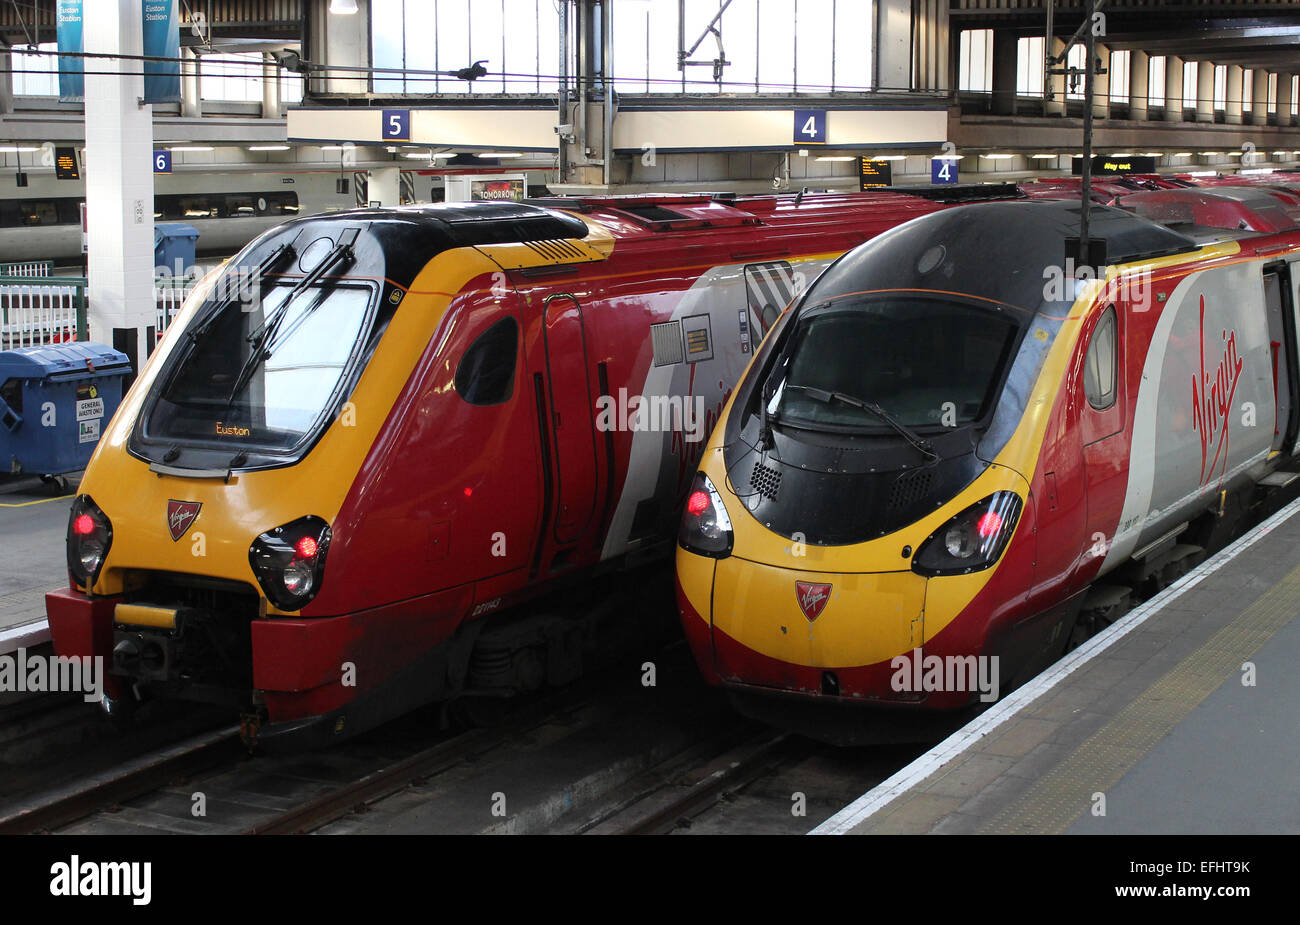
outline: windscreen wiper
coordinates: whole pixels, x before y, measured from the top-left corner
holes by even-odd
[[[246,385],[258,367],[273,354],[270,345],[291,304],[296,297],[322,279],[327,272],[343,261],[353,259],[353,245],[359,233],[358,228],[348,228],[342,232],[336,245],[330,252],[307,276],[300,280],[260,327],[245,338],[253,346],[239,372],[227,400],[227,408],[233,403],[235,398]]]
[[[806,386],[786,384],[785,388],[806,392],[828,404],[837,401],[867,411],[885,423],[901,436],[914,448],[932,461],[938,461],[939,457],[928,440],[921,437],[876,403],[857,398],[838,391],[830,391]]]
[[[187,336],[192,343],[199,340],[212,328],[216,321],[235,298],[235,294],[242,287],[234,286],[223,298],[216,302],[202,320],[187,332]],[[291,243],[280,244],[254,269],[254,281],[258,288],[259,297],[266,277],[276,269],[282,260],[293,255],[294,249]]]

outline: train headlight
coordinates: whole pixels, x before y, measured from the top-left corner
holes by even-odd
[[[88,495],[78,495],[71,506],[66,545],[68,570],[77,584],[87,588],[93,584],[102,568],[112,541],[112,528],[109,519]]]
[[[709,479],[702,473],[697,473],[689,494],[679,533],[679,544],[689,551],[716,558],[724,558],[730,555],[733,544],[733,534],[732,525],[721,497]]]
[[[959,513],[933,533],[920,547],[912,562],[913,571],[929,576],[964,574],[988,568],[998,560],[1012,535],[1022,508],[1021,498],[1012,491],[999,491]]]
[[[280,610],[295,611],[305,606],[319,592],[331,533],[329,525],[319,517],[307,516],[262,534],[251,545],[249,555],[250,563],[261,587],[271,602]]]

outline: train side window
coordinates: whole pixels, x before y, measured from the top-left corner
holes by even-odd
[[[1094,409],[1105,410],[1114,404],[1116,397],[1117,341],[1117,320],[1114,305],[1108,307],[1094,329],[1085,358],[1084,371],[1084,390],[1090,404]]]
[[[508,401],[512,395],[518,349],[518,328],[514,318],[505,318],[495,323],[480,335],[465,352],[457,367],[454,387],[464,400],[473,405],[493,405]]]

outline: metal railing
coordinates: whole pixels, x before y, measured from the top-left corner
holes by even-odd
[[[21,347],[88,339],[87,322],[86,280],[78,277],[39,277],[0,276],[0,351]]]
[[[52,260],[40,260],[38,261],[0,262],[0,276],[29,278],[34,277],[52,277],[54,264]]]
[[[83,277],[28,276],[0,274],[0,350],[89,339],[87,320],[87,280]],[[154,282],[155,311],[157,337],[161,337],[179,312],[185,299],[196,283],[195,279],[183,277],[157,277]],[[7,263],[3,268],[15,266]]]

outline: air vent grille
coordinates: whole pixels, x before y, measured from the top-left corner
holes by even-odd
[[[922,469],[902,474],[894,483],[891,488],[888,501],[888,507],[895,510],[910,507],[923,499],[930,493],[933,483],[933,472],[929,469]]]
[[[588,255],[583,249],[569,242],[558,239],[524,242],[526,246],[548,259],[563,262],[586,259]]]
[[[750,486],[755,492],[771,501],[777,500],[781,481],[781,471],[764,465],[760,462],[755,462],[750,478]]]

